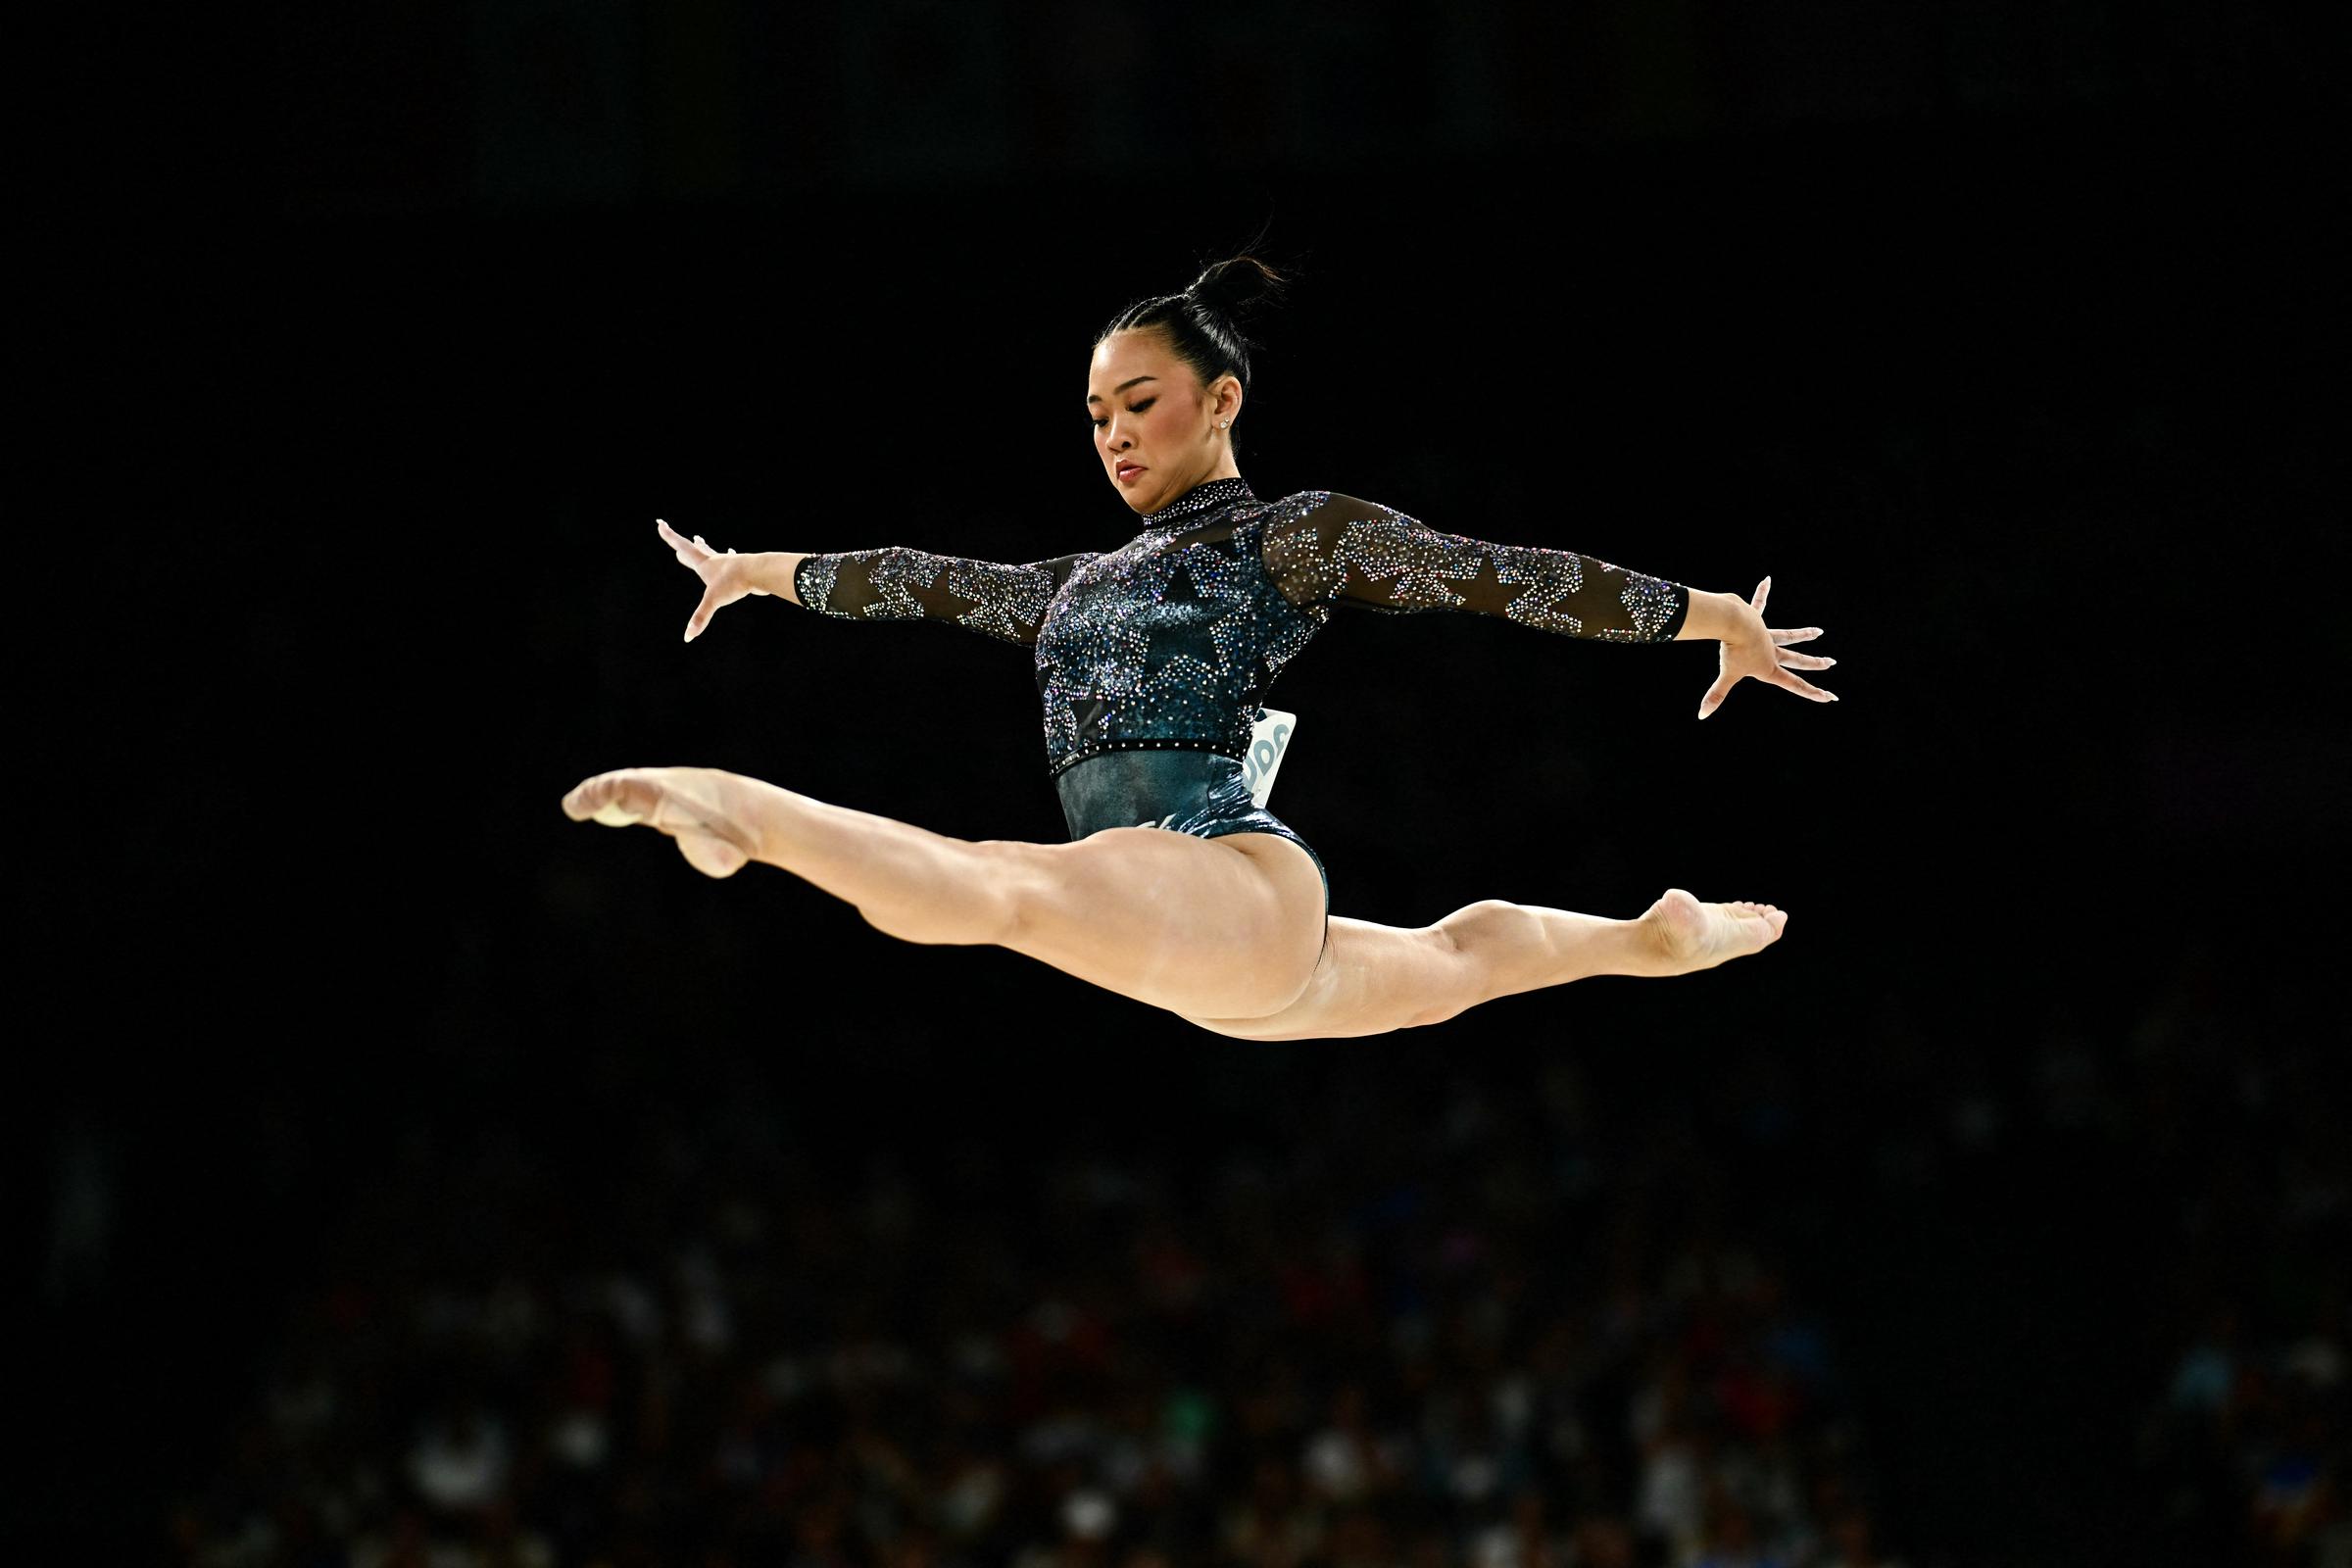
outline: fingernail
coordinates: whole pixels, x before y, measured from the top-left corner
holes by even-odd
[[[1829,701],[1836,702],[1840,699],[1835,693],[1829,695]]]

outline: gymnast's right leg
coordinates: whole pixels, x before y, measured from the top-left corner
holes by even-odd
[[[563,808],[575,820],[651,825],[675,839],[688,861],[710,876],[729,876],[754,859],[776,865],[852,904],[877,930],[915,943],[1004,946],[1134,1000],[1188,1015],[1255,1016],[1283,1009],[1305,990],[1322,946],[1324,895],[1320,876],[1306,852],[1275,834],[1236,834],[1213,840],[1149,828],[1113,828],[1066,845],[963,840],[812,799],[741,774],[702,768],[632,768],[597,775],[567,793]]]

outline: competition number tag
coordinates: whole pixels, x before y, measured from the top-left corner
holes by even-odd
[[[1252,739],[1245,762],[1245,771],[1254,805],[1262,809],[1266,807],[1276,772],[1286,751],[1297,721],[1297,714],[1263,708],[1253,727]]]

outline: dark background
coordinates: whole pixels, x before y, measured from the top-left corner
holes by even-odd
[[[2028,1113],[2054,1034],[2123,1079],[2130,1024],[2184,971],[2208,977],[2224,1059],[2280,1060],[2290,1102],[2342,1107],[2321,868],[2346,759],[2332,610],[2343,416],[2329,223],[2341,214],[2331,50],[2318,27],[2218,5],[1854,8],[1849,6],[1465,7],[1403,20],[1355,8],[388,6],[278,16],[122,42],[108,182],[65,169],[54,189],[61,296],[66,538],[35,546],[27,679],[31,1133],[22,1144],[42,1384],[60,1399],[41,1496],[77,1523],[161,1551],[164,1500],[219,1463],[225,1422],[331,1252],[367,1251],[353,1198],[385,1171],[494,1141],[564,1183],[660,1120],[749,1096],[850,1195],[877,1151],[922,1163],[956,1138],[1034,1161],[1072,1152],[1279,1149],[1299,1112],[1374,1084],[1519,1091],[1553,1054],[1577,1053],[1604,1100],[1730,1117],[1758,1074],[1793,1076],[1806,1120],[1756,1171],[1812,1219],[1783,1242],[1844,1347],[1897,1544],[1918,1562],[2118,1560],[2156,1510],[2129,1436],[2180,1348],[2161,1287],[2193,1156],[2124,1117],[2085,1128]],[[1710,649],[1590,645],[1474,616],[1340,617],[1272,694],[1302,718],[1275,807],[1329,861],[1336,912],[1414,925],[1486,896],[1632,915],[1670,884],[1792,911],[1773,953],[1670,986],[1599,980],[1381,1040],[1264,1046],[1216,1039],[1000,951],[902,948],[784,875],[705,882],[657,838],[569,825],[556,803],[583,775],[635,762],[704,762],[965,837],[1059,837],[1022,651],[934,626],[849,627],[749,600],[682,648],[696,586],[653,537],[653,516],[748,551],[906,544],[1015,562],[1118,542],[1131,525],[1080,434],[1081,363],[1098,326],[1132,297],[1170,290],[1260,229],[1299,283],[1263,330],[1240,465],[1261,496],[1329,486],[1482,538],[1571,547],[1697,587],[1745,593],[1770,572],[1773,623],[1825,625],[1834,708],[1747,684],[1700,726]],[[1889,1181],[1875,1153],[1914,1107],[1895,1034],[2012,1109],[2013,1137],[1933,1181]]]

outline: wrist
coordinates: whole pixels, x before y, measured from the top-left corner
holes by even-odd
[[[759,590],[775,596],[798,600],[793,591],[794,570],[801,558],[799,554],[783,552],[763,552],[748,558],[750,583]]]
[[[1742,623],[1741,612],[1746,609],[1746,602],[1732,594],[1690,589],[1690,607],[1676,640],[1726,640],[1740,629]]]

